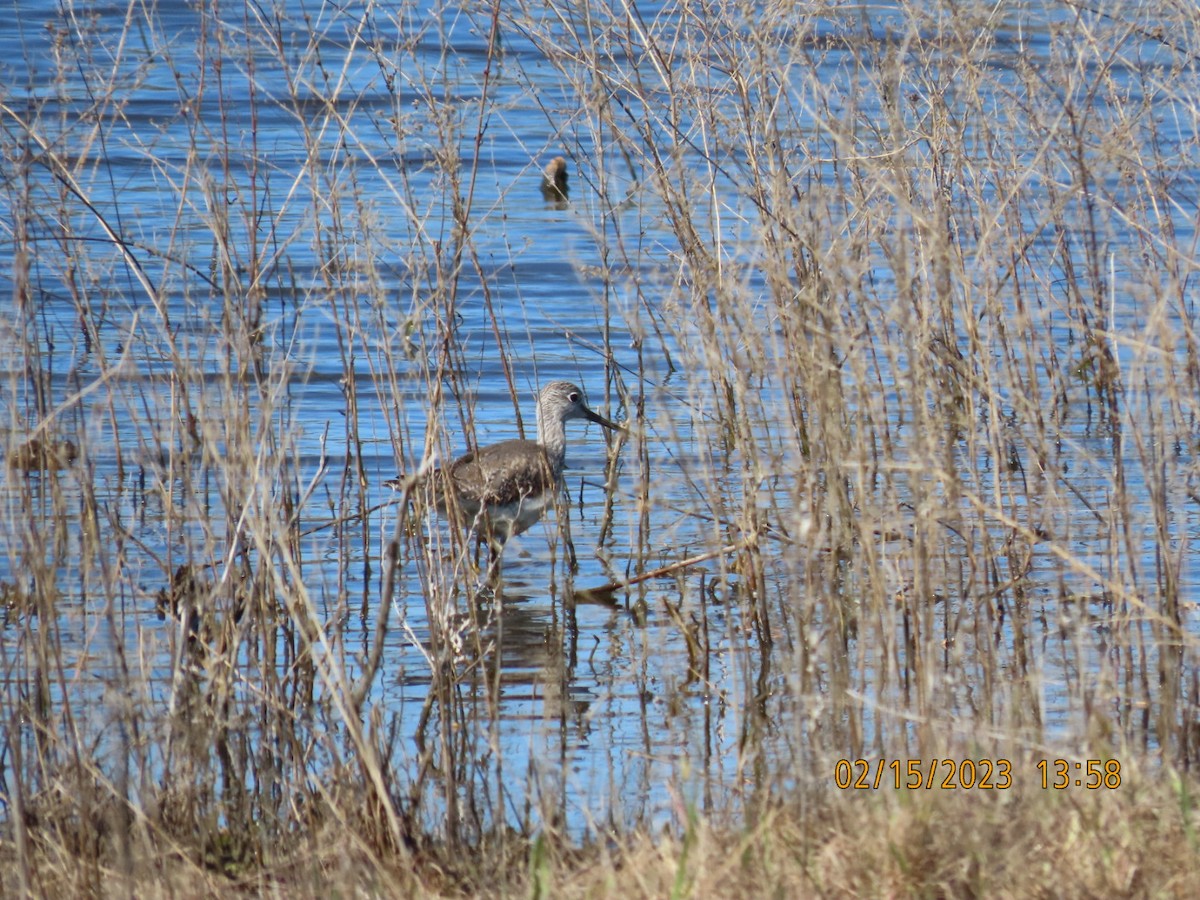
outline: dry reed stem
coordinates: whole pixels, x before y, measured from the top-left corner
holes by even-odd
[[[1197,105],[1192,20],[1166,3],[1055,13],[983,4],[899,4],[880,20],[782,4],[670,6],[652,19],[627,4],[496,4],[469,10],[403,4],[296,19],[252,6],[197,10],[195,60],[183,64],[158,17],[84,21],[67,8],[46,43],[52,77],[0,102],[0,142],[13,300],[4,310],[5,630],[0,646],[5,893],[322,892],[327,885],[369,893],[730,894],[1134,895],[1178,892],[1195,859],[1189,782],[1168,773],[1112,794],[890,797],[830,793],[831,760],[1043,753],[1162,760],[1186,773],[1200,758],[1191,540],[1200,362],[1193,322]],[[633,413],[628,447],[609,463],[599,548],[610,583],[630,590],[613,623],[631,680],[602,684],[642,726],[647,760],[685,759],[655,790],[670,799],[665,837],[653,804],[565,823],[573,783],[505,758],[504,616],[475,603],[471,541],[402,512],[389,531],[371,489],[378,446],[409,474],[475,440],[477,383],[502,382],[519,424],[524,385],[553,363],[521,358],[532,348],[552,331]],[[571,158],[571,190],[551,210],[577,229],[578,300],[594,296],[598,339],[559,334],[554,310],[499,282],[520,263],[519,190],[491,191],[497,134],[527,149],[525,108],[544,115],[554,136],[522,165],[535,194],[545,158]],[[578,628],[556,582],[550,587],[559,694],[576,672]],[[159,215],[144,230],[121,191],[117,147],[143,164]],[[149,83],[178,86],[178,111],[133,121],[130,110]],[[416,716],[389,708],[391,663],[427,688]],[[302,152],[275,164],[261,124],[287,116]],[[324,380],[338,387],[316,414],[296,399]],[[387,630],[415,645],[403,663],[388,659]],[[615,848],[578,842],[579,829],[618,833]],[[651,646],[661,608],[677,653]],[[700,784],[702,810],[678,800]]]

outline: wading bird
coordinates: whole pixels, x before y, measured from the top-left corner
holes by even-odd
[[[562,484],[566,447],[565,423],[575,419],[585,419],[614,431],[620,427],[589,409],[580,387],[565,381],[553,381],[542,388],[537,401],[537,440],[512,439],[479,448],[460,457],[432,475],[437,508],[453,520],[471,527],[488,542],[491,553],[490,573],[497,564],[500,553],[508,539],[531,528],[554,502]],[[400,479],[387,482],[392,487],[402,486]]]

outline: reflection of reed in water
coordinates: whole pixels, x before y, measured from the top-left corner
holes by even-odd
[[[562,771],[556,766],[545,766],[540,763],[572,756],[590,744],[596,692],[577,671],[579,631],[570,597],[558,600],[530,592],[527,583],[509,581],[505,586],[502,605],[491,599],[473,602],[450,617],[451,640],[443,641],[441,650],[451,650],[452,663],[419,670],[402,680],[411,688],[427,688],[423,714],[413,739],[431,775],[435,767],[435,746],[457,759],[473,759],[472,728],[457,729],[455,741],[440,743],[439,722],[489,722],[497,709],[505,709],[503,719],[511,723],[524,722],[515,732],[497,732],[492,761],[499,769],[526,770],[533,781],[519,785],[519,801],[537,798],[549,804],[539,810],[542,820],[561,822]],[[609,632],[618,616],[601,614],[600,629]],[[439,653],[438,640],[431,635],[425,650],[433,659]],[[461,815],[461,808],[448,811],[448,815]]]
[[[494,661],[501,667],[499,680],[503,687],[506,702],[528,703],[531,715],[540,710],[542,720],[560,722],[566,730],[562,734],[572,734],[579,740],[586,739],[588,713],[592,700],[592,691],[576,683],[574,663],[578,656],[573,645],[578,635],[564,629],[562,622],[541,604],[514,603],[510,592],[502,617],[498,617],[491,635],[499,648]]]

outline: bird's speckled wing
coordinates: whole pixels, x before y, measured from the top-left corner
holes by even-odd
[[[555,488],[555,482],[549,459],[543,448],[534,441],[514,439],[487,446],[475,453],[469,453],[454,461],[447,473],[461,502],[466,508],[513,503]]]

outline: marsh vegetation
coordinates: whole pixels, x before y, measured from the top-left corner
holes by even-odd
[[[1200,762],[1195,536],[1200,348],[1195,330],[1200,106],[1195,9],[1178,3],[655,3],[134,4],[95,7],[29,2],[0,32],[0,314],[4,469],[0,476],[0,887],[6,895],[196,895],[234,890],[291,895],[761,896],[765,895],[1128,896],[1180,894],[1197,864],[1194,766]],[[584,385],[592,408],[627,425],[621,439],[571,441],[563,507],[506,548],[502,595],[480,601],[476,542],[437,518],[416,480],[399,497],[383,486],[481,444],[526,433],[536,387],[558,378]],[[1010,764],[1007,788],[895,789],[910,760]],[[886,776],[863,791],[836,785],[839,760]],[[1119,763],[1119,782],[1088,790],[1088,760]],[[1079,765],[1061,791],[1041,786],[1056,759]]]

